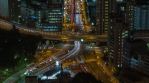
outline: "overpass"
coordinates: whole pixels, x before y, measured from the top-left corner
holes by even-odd
[[[96,41],[103,42],[107,42],[108,38],[108,36],[106,35],[81,35],[77,36],[74,35],[70,36],[64,36],[55,38],[47,36],[43,36],[43,39],[48,39],[46,40],[51,39],[56,40],[69,41],[74,41],[78,40],[78,41],[82,39],[85,41]]]
[[[103,42],[107,42],[108,38],[107,40],[108,36],[106,35],[80,35],[68,34],[56,33],[52,33],[44,32],[40,30],[34,28],[30,28],[25,26],[14,24],[10,22],[2,19],[0,19],[0,28],[7,29],[5,30],[10,30],[14,27],[12,26],[15,25],[15,27],[20,31],[18,32],[27,34],[36,35],[41,35],[43,38],[44,39],[56,40],[69,41],[79,40],[83,39],[85,41],[96,41]]]
[[[76,35],[70,34],[64,33],[66,34],[56,33],[52,33],[44,32],[40,30],[34,28],[30,28],[25,26],[15,24],[16,28],[19,29],[20,33],[22,33],[34,35],[40,35],[44,38],[43,39],[55,40],[70,41],[79,40],[84,39],[84,41],[92,41],[107,42],[108,40],[108,36],[106,35]],[[2,19],[0,19],[0,28],[6,29],[7,30],[11,30],[13,26],[13,23],[10,22]],[[146,41],[149,41],[149,37],[148,36],[140,35],[135,34],[135,37],[133,38],[138,39],[142,39]]]

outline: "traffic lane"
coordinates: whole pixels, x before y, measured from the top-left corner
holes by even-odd
[[[16,80],[23,74],[25,74],[23,73],[27,71],[27,69],[25,69],[21,71],[8,78],[8,79],[3,82],[4,83],[8,83],[12,81]],[[40,67],[42,68],[38,70],[38,71],[46,67],[48,65],[44,65],[46,66]],[[35,72],[28,72],[32,75],[35,75]],[[64,49],[66,49],[65,47]],[[68,48],[67,47],[67,49],[68,49]],[[54,62],[53,61],[53,63],[54,63]],[[36,70],[36,72],[37,72],[37,71]]]
[[[107,79],[110,79],[100,68],[96,62],[89,62],[87,63],[88,65],[91,69],[98,77],[99,79],[105,83],[112,83]]]
[[[75,54],[75,50],[76,52],[80,49],[76,48],[79,46],[77,46],[67,54],[64,56],[58,59],[60,60],[57,61],[61,61],[60,62],[64,60],[62,59],[66,59],[69,58],[74,52]],[[41,73],[45,71],[46,69],[47,71],[48,66],[48,65],[43,68],[45,70],[41,70],[40,74]],[[49,66],[54,64],[53,60],[50,65],[49,63]],[[34,72],[31,74],[36,74]],[[78,42],[77,43],[78,45]],[[72,54],[71,55],[71,53],[72,53]],[[38,72],[39,72],[39,71],[38,70]]]
[[[48,62],[47,60],[43,61],[42,64],[40,64],[38,63],[38,65],[35,66],[35,68],[39,67],[39,69],[38,68],[36,72],[34,72],[33,71],[29,73],[32,75],[36,74],[37,72],[40,72],[41,70],[43,70],[43,69],[47,69],[48,67],[49,66],[52,65],[53,66],[56,61],[54,60]],[[52,57],[59,56],[61,55],[62,58],[62,55],[65,55],[63,53],[64,50],[68,50],[69,49],[70,50],[70,49],[69,49],[70,47],[66,47],[66,48],[64,48],[63,50],[59,52],[59,54],[56,53],[55,56],[52,56]],[[39,67],[39,66],[42,66],[42,67]],[[64,53],[67,54],[67,53]],[[44,65],[44,66],[43,65]],[[33,73],[32,73],[33,72]]]
[[[93,62],[87,62],[88,66],[91,68],[92,72],[93,72],[97,75],[99,79],[105,83],[112,83],[109,81],[110,77],[108,77],[108,75],[101,70],[101,69],[96,62],[92,61]]]
[[[26,68],[14,74],[4,81],[3,83],[12,83],[10,82],[17,80],[23,73],[24,75],[24,73],[27,69]]]
[[[19,83],[25,83],[25,79],[23,79],[18,82]]]
[[[48,63],[42,67],[35,71],[30,71],[29,74],[32,75],[36,75],[42,73],[40,72],[44,72],[44,70],[48,70],[49,67],[51,70],[51,66],[52,68],[55,64],[55,61],[51,61],[53,62]]]

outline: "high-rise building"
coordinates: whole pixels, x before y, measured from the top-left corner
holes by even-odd
[[[20,22],[20,0],[0,0],[0,16],[10,20],[11,21],[17,23],[15,22]]]
[[[129,68],[131,69],[142,73],[147,74],[149,75],[149,65],[148,61],[149,63],[149,59],[148,50],[147,43],[141,39],[135,39],[135,40],[130,38],[129,39],[125,39],[124,42],[124,52],[123,50],[124,54],[123,52],[122,62],[123,68]]]
[[[129,25],[130,30],[149,30],[149,1],[147,0],[135,0],[131,1],[133,0],[128,0],[126,3],[126,22],[130,24]]]
[[[22,3],[31,4],[33,1],[34,0],[21,0]]]
[[[26,3],[21,5],[21,20],[22,24],[24,24],[30,27],[34,27],[43,31],[48,32],[57,32],[61,33],[62,31],[63,15],[63,6],[61,0],[49,0],[47,1],[49,2],[40,0],[36,0],[34,1],[30,4],[26,4]]]
[[[123,39],[128,36],[128,23],[127,25],[124,21],[123,23],[122,16],[121,14],[111,13],[109,21],[110,19],[111,21],[109,25],[112,25],[109,27],[108,40],[108,47],[109,61],[110,61],[109,63],[109,67],[112,68],[122,67],[122,63],[123,47]]]
[[[108,15],[110,11],[109,10],[109,0],[97,0],[96,9],[96,15],[97,13],[96,18],[96,27],[97,25],[96,29],[96,33],[100,35],[107,33],[108,33],[108,18],[109,16]]]
[[[9,18],[9,11],[8,8],[9,10],[8,6],[9,8],[8,4],[8,0],[0,0],[0,16],[4,17],[5,18]]]
[[[96,9],[96,33],[100,35],[104,34],[108,34],[108,28],[110,20],[109,19],[109,13],[118,13],[122,11],[125,11],[125,0],[97,0]]]

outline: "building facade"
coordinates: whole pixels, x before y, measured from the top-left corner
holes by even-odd
[[[108,33],[108,20],[109,22],[108,18],[109,16],[108,15],[110,11],[109,8],[110,8],[109,5],[109,0],[97,0],[96,9],[96,15],[97,13],[96,18],[96,33],[100,35]]]
[[[126,22],[129,23],[130,26],[128,27],[132,30],[149,30],[149,4],[147,0],[139,0],[141,1],[137,0],[135,0],[131,1],[133,0],[128,0],[126,3]]]
[[[9,18],[9,11],[8,0],[0,0],[0,16],[4,17],[5,18]],[[4,12],[4,10],[5,10],[5,11]]]
[[[122,67],[122,63],[123,47],[123,42],[124,38],[128,36],[128,25],[125,23],[123,21],[121,17],[122,16],[114,13],[112,13],[110,17],[111,19],[109,20],[111,20],[110,24],[111,26],[109,27],[108,36],[108,50],[109,60],[110,60],[109,64],[111,64],[111,67],[109,68],[113,68]]]
[[[139,71],[143,73],[147,72],[146,69],[148,70],[148,67],[145,67],[148,65],[144,65],[149,63],[147,63],[148,61],[148,50],[147,43],[144,41],[140,39],[132,40],[134,39],[125,39],[124,42],[124,49],[123,53],[124,51],[122,58],[122,62],[123,68],[129,68],[134,70]]]
[[[135,57],[137,58],[132,57],[130,63],[130,65],[131,69],[141,72],[145,74],[149,75],[149,55],[148,54],[144,54],[140,53]]]
[[[19,0],[0,0],[0,16],[11,21],[15,23],[19,23],[20,21],[20,5],[21,1]]]
[[[122,11],[123,12],[125,11],[125,7],[124,3],[125,5],[125,0],[97,0],[96,9],[96,33],[100,35],[104,34],[108,34],[108,26],[110,26],[109,23],[110,25],[109,21],[110,23],[109,17],[109,13],[118,13]]]
[[[33,1],[32,4],[22,4],[21,9],[21,22],[29,27],[33,27],[46,32],[54,32],[61,33],[62,31],[63,15],[63,6],[61,0],[52,0],[48,2],[40,1]]]

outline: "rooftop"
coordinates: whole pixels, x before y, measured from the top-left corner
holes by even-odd
[[[144,42],[142,39],[135,39],[135,40],[130,38],[126,40],[128,41],[126,42],[133,43]]]
[[[141,81],[141,79],[137,77],[130,74],[123,74],[120,76],[132,82],[136,82]]]
[[[37,76],[27,76],[24,78],[37,78]]]

